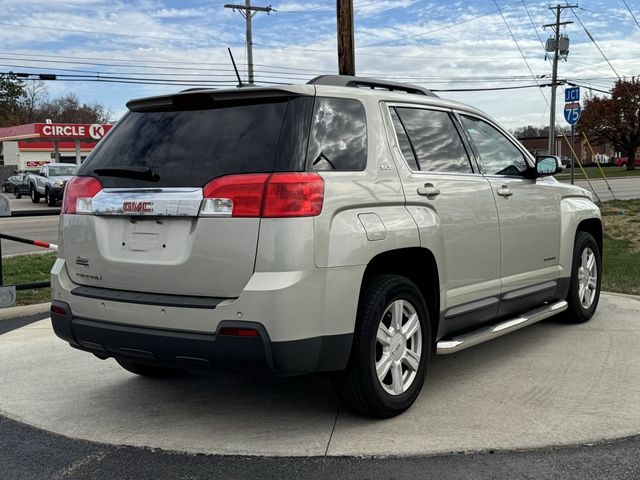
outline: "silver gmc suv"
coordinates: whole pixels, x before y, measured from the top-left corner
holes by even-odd
[[[390,417],[408,409],[420,393],[432,354],[451,354],[560,313],[567,322],[585,322],[594,314],[600,294],[603,231],[599,210],[586,190],[557,182],[552,176],[562,168],[557,157],[533,157],[507,132],[479,110],[440,98],[420,87],[355,77],[322,76],[305,85],[225,90],[196,90],[130,101],[127,113],[97,147],[66,187],[60,221],[61,246],[53,269],[51,317],[56,334],[73,346],[104,359],[112,356],[123,368],[140,375],[164,377],[184,370],[220,366],[268,370],[281,374],[330,372],[338,395],[350,409],[372,417]]]

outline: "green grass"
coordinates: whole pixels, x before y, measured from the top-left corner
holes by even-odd
[[[633,170],[629,171],[624,167],[612,166],[614,167],[603,167],[602,170],[607,178],[629,177],[640,176],[640,167],[637,167]],[[590,166],[584,168],[590,180],[599,180],[603,179],[600,169],[595,166]],[[555,175],[555,178],[560,181],[569,181],[571,177],[569,168],[565,168],[563,173]],[[576,164],[575,169],[575,180],[584,180],[585,178],[580,168]]]
[[[640,200],[631,200],[621,201],[605,201],[601,206],[605,234],[604,238],[603,271],[603,290],[629,294],[640,295]]]
[[[4,285],[11,285],[29,282],[44,281],[50,279],[50,272],[56,257],[54,252],[45,254],[21,255],[2,259],[3,267],[3,281]],[[50,288],[34,289],[17,291],[16,305],[25,305],[49,302],[51,298]]]

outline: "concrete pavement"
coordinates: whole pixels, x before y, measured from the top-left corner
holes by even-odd
[[[143,446],[194,453],[302,456],[400,456],[497,449],[519,449],[592,442],[640,434],[640,301],[630,298],[604,294],[597,314],[589,323],[578,326],[544,322],[458,354],[435,358],[424,389],[413,409],[396,418],[379,422],[342,412],[325,376],[276,378],[258,373],[219,371],[160,381],[137,377],[121,369],[112,360],[102,361],[88,354],[73,350],[54,336],[47,319],[3,335],[0,344],[0,414],[69,437],[119,445]]]

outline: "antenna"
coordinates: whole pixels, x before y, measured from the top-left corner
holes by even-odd
[[[242,88],[244,86],[238,71],[233,55],[230,48],[228,46],[228,52],[236,75],[238,80],[238,88]]]

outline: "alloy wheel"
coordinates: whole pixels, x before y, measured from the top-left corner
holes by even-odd
[[[381,386],[387,393],[396,396],[406,392],[415,379],[419,368],[422,354],[422,331],[420,319],[415,308],[408,300],[399,299],[392,302],[385,310],[379,322],[376,339],[375,365],[377,378]]]
[[[578,272],[578,297],[581,304],[584,309],[590,308],[594,301],[596,296],[598,275],[598,269],[595,254],[591,248],[587,247],[582,251],[580,266]]]

